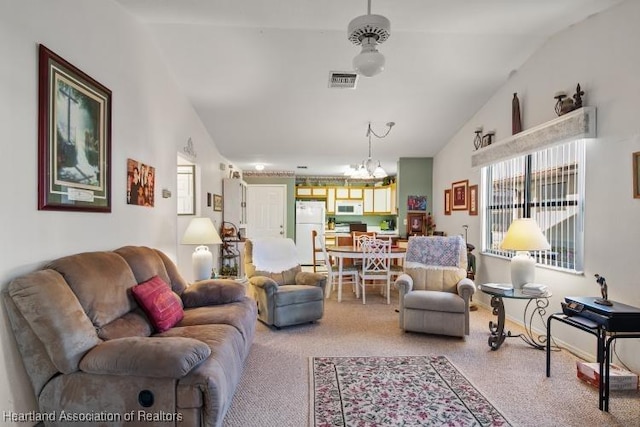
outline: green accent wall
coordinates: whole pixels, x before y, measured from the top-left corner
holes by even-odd
[[[406,225],[404,224],[407,214],[407,197],[411,195],[414,196],[427,196],[427,212],[433,212],[433,158],[429,157],[421,158],[399,158],[398,163],[397,185],[398,227],[399,233],[401,237],[406,237]]]
[[[249,185],[253,184],[258,185],[286,185],[286,214],[287,222],[286,227],[287,233],[286,237],[294,239],[295,231],[295,177],[246,176],[242,179]]]

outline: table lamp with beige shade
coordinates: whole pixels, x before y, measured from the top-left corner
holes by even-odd
[[[535,220],[530,218],[521,218],[513,221],[509,227],[508,231],[501,244],[501,249],[506,250],[514,250],[516,253],[511,260],[511,280],[514,288],[520,288],[527,283],[534,283],[535,275],[535,259],[530,255],[530,251],[550,250],[550,245]]]
[[[211,219],[206,217],[196,217],[191,220],[182,238],[182,244],[198,245],[192,255],[192,263],[193,267],[194,281],[202,280],[211,278],[213,266],[213,254],[206,245],[218,245],[223,243]]]

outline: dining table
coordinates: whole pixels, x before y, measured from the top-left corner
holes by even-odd
[[[341,245],[337,246],[327,246],[326,248],[328,256],[337,259],[338,263],[338,302],[341,302],[342,298],[342,282],[343,278],[342,275],[344,263],[344,259],[360,260],[364,258],[363,252],[354,245]],[[406,253],[406,248],[402,247],[392,246],[389,257],[393,260],[404,260]]]

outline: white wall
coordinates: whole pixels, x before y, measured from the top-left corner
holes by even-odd
[[[194,111],[180,91],[144,30],[113,1],[57,0],[0,0],[0,141],[3,164],[0,174],[4,194],[0,214],[1,233],[0,238],[0,287],[4,290],[12,278],[36,269],[49,260],[76,252],[114,249],[127,244],[151,246],[165,251],[171,258],[179,260],[179,266],[185,277],[191,278],[190,253],[194,248],[179,245],[177,239],[186,226],[189,218],[176,219],[176,156],[192,137],[203,184],[199,189],[199,204],[203,213],[220,223],[221,215],[200,204],[207,192],[221,194],[223,172],[218,168],[219,162],[225,162]],[[108,214],[37,211],[37,69],[37,50],[40,42],[110,89],[113,95],[112,118],[112,212]],[[35,402],[2,304],[0,320],[0,411],[24,411],[36,409]],[[150,208],[126,205],[126,158],[139,160],[156,168],[156,207]],[[160,193],[163,188],[169,189],[175,196],[164,200]]]
[[[471,168],[470,163],[475,128],[496,129],[498,141],[511,135],[511,102],[514,91],[519,95],[524,130],[555,118],[553,95],[560,90],[573,94],[578,82],[586,93],[584,104],[597,107],[597,139],[587,144],[587,163],[585,229],[585,275],[575,275],[539,268],[536,272],[536,281],[548,284],[553,292],[548,313],[561,311],[560,301],[571,295],[599,296],[600,290],[594,279],[594,273],[607,277],[610,299],[640,307],[640,280],[635,269],[638,265],[638,243],[640,239],[640,201],[632,197],[632,153],[640,150],[640,51],[636,48],[640,37],[640,2],[630,0],[610,10],[590,18],[554,36],[518,70],[486,104],[448,143],[434,159],[434,190],[438,228],[454,234],[463,233],[462,224],[469,224],[469,241],[479,248],[481,239],[481,216],[473,217],[454,211],[451,216],[443,216],[442,193],[455,181],[468,178],[471,184],[480,184],[480,171]],[[478,254],[478,282],[509,282],[509,263],[504,260]],[[569,327],[554,323],[553,334],[582,353],[594,357],[595,341],[593,337]],[[636,372],[640,372],[639,340],[618,340],[617,351],[622,360]],[[520,321],[524,305],[517,301],[506,300],[507,315]],[[487,295],[479,295],[473,298],[488,304]]]

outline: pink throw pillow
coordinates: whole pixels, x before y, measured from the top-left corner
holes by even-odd
[[[179,298],[163,280],[159,276],[155,276],[148,280],[135,286],[131,289],[134,297],[148,317],[155,329],[159,332],[163,332],[169,329],[181,321],[184,315],[182,304]]]

